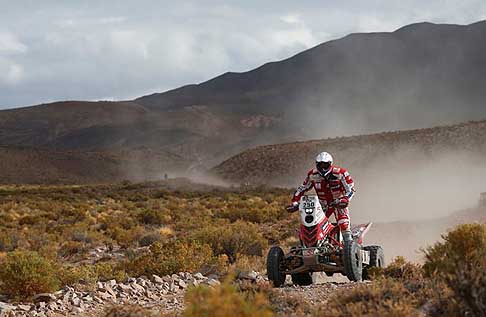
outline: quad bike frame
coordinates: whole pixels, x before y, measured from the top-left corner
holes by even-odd
[[[368,270],[372,267],[382,267],[384,263],[384,256],[382,247],[376,245],[368,246],[363,246],[363,239],[373,223],[356,225],[352,227],[352,241],[344,243],[338,224],[329,222],[327,216],[320,221],[314,225],[315,221],[310,225],[302,223],[299,230],[300,245],[293,247],[286,254],[280,246],[273,246],[269,251],[267,258],[267,275],[276,287],[283,285],[287,275],[291,275],[294,284],[303,285],[312,285],[312,272],[323,272],[330,277],[335,273],[341,273],[346,276],[352,281],[360,281],[368,278]],[[300,217],[304,221],[306,216],[312,215],[319,218],[319,214],[307,212]]]

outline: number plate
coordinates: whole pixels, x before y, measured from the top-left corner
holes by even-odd
[[[316,206],[315,207],[315,203],[314,199],[306,196],[304,196],[302,207],[304,210],[306,214],[311,214],[313,213]]]

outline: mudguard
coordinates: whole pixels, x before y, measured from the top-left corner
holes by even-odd
[[[364,235],[367,233],[370,228],[372,224],[372,222],[368,222],[370,223],[364,224],[352,225],[351,231],[354,239],[357,243],[362,244],[363,242]]]

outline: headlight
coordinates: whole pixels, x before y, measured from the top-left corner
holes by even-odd
[[[309,215],[305,217],[305,222],[308,223],[312,223],[314,219],[315,218],[311,215]]]

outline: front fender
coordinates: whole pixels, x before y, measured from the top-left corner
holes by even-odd
[[[364,243],[363,242],[363,238],[370,228],[372,224],[372,222],[368,222],[370,223],[364,224],[353,225],[351,229],[353,238],[356,241],[360,244]]]

